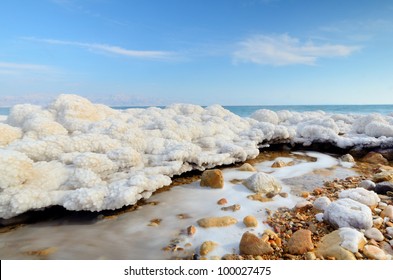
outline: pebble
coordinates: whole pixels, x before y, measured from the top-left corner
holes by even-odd
[[[366,156],[362,158],[362,160],[368,163],[377,164],[381,164],[386,165],[388,164],[388,160],[381,155],[380,153],[373,152],[369,152]]]
[[[216,242],[210,241],[204,241],[200,248],[200,255],[204,256],[211,252],[212,251],[216,248],[218,244]]]
[[[366,245],[363,250],[364,255],[369,258],[371,259],[380,260],[386,260],[387,258],[387,257],[384,251],[381,249],[375,246],[371,245]]]
[[[197,221],[198,225],[204,228],[217,227],[224,227],[232,225],[237,223],[237,221],[235,218],[228,216],[224,216],[222,217],[211,217],[203,218]]]
[[[378,204],[378,208],[382,209],[382,210],[386,208],[388,204],[383,202],[379,202]]]
[[[224,205],[228,203],[227,199],[223,198],[222,198],[216,202],[218,203],[216,204],[220,205]]]
[[[322,237],[321,241],[317,244],[317,249],[316,247],[315,253],[318,258],[325,258],[333,257],[334,259],[341,260],[356,260],[356,259],[353,253],[348,250],[347,250],[340,246],[340,245],[342,241],[338,230],[336,230]]]
[[[298,209],[307,208],[311,208],[313,206],[311,202],[307,201],[301,201],[297,203],[295,207]]]
[[[287,198],[288,197],[288,193],[282,192],[278,194],[280,195],[280,196],[284,198]]]
[[[314,252],[307,252],[305,255],[305,259],[308,260],[316,260],[316,257]]]
[[[381,182],[393,180],[393,171],[391,170],[389,171],[383,171],[379,173],[373,175],[373,181],[379,183]],[[376,187],[376,189],[378,185],[377,183]]]
[[[241,206],[239,204],[235,204],[230,206],[224,207],[222,207],[221,210],[226,211],[230,211],[234,212],[240,210]]]
[[[255,167],[248,163],[244,163],[243,165],[239,167],[239,170],[242,171],[256,172],[257,171]]]
[[[276,195],[276,193],[272,192],[268,192],[267,194],[266,192],[266,197],[269,198],[274,198]]]
[[[57,248],[55,247],[50,247],[43,249],[39,250],[35,250],[26,252],[26,254],[30,255],[39,256],[47,256],[56,252],[57,250]]]
[[[346,154],[340,157],[340,159],[341,161],[346,162],[355,163],[355,161],[352,155],[350,154]]]
[[[389,243],[392,247],[393,249],[393,239],[389,241]]]
[[[187,228],[187,233],[189,236],[193,236],[196,232],[196,230],[195,226],[192,225]]]
[[[381,194],[385,195],[389,192],[393,191],[393,183],[391,182],[382,182],[377,184],[374,190],[377,194]]]
[[[389,205],[382,211],[380,216],[383,218],[387,217],[388,218],[391,220],[393,220],[393,206],[391,205]]]
[[[206,170],[203,172],[201,177],[200,186],[205,186],[213,188],[223,188],[224,186],[224,180],[222,171],[218,169],[214,169],[210,170]]]
[[[391,245],[387,242],[386,241],[382,241],[380,245],[380,247],[385,253],[393,256],[393,249]]]
[[[305,198],[309,197],[309,192],[302,192],[301,195],[301,197]]]
[[[365,236],[370,239],[373,239],[377,241],[383,241],[384,239],[384,237],[382,233],[376,228],[370,228],[365,231]]]
[[[254,216],[250,215],[245,217],[244,216],[243,223],[244,223],[246,227],[256,227],[258,226],[258,222],[256,218]]]
[[[393,237],[393,227],[387,227],[386,230],[387,234],[388,234]]]
[[[293,234],[289,240],[287,244],[287,249],[290,254],[301,255],[307,252],[312,250],[314,247],[311,237],[312,235],[311,231],[309,230],[300,229]]]
[[[380,228],[383,224],[383,219],[380,217],[379,217],[373,220],[373,226],[376,228]]]
[[[269,243],[262,240],[255,235],[249,232],[245,232],[242,237],[240,242],[239,247],[240,254],[251,255],[261,255],[270,254],[274,252],[273,248],[271,247]]]
[[[322,222],[323,220],[324,213],[323,215],[323,213],[319,213],[315,215],[315,217],[318,222]]]
[[[313,190],[313,194],[315,195],[319,195],[322,194],[323,190],[320,188],[316,188]]]
[[[364,180],[359,183],[358,187],[363,188],[367,190],[374,190],[376,186],[376,185],[373,181],[369,180]]]
[[[382,210],[378,208],[374,208],[373,210],[376,214],[380,214],[382,211]]]
[[[276,160],[272,165],[271,167],[274,168],[278,168],[285,167],[287,165],[284,161],[280,160]]]

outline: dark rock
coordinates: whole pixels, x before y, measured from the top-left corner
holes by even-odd
[[[374,191],[378,194],[383,194],[383,195],[387,194],[388,191],[393,192],[393,183],[391,182],[380,182],[382,183],[377,183],[375,188]]]

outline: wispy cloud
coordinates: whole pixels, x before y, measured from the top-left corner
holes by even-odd
[[[35,64],[15,63],[11,62],[4,62],[0,61],[0,75],[6,75],[19,74],[29,72],[29,73],[34,72],[47,72],[52,70],[52,68],[48,66],[45,65]]]
[[[296,64],[314,65],[318,59],[332,57],[345,57],[362,48],[358,46],[351,46],[335,44],[316,44],[311,41],[302,42],[297,38],[291,37],[287,34],[282,34],[280,35],[256,35],[238,43],[238,49],[233,55],[235,62],[243,62],[268,65],[280,66]]]
[[[119,55],[124,56],[135,58],[147,59],[162,60],[171,60],[176,58],[176,54],[173,52],[164,51],[146,50],[134,50],[128,49],[121,47],[112,45],[93,43],[88,43],[72,41],[57,40],[51,39],[24,38],[31,40],[50,44],[61,45],[66,45],[78,47],[93,51],[103,52],[103,53]]]

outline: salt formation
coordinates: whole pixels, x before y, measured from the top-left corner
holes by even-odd
[[[242,118],[217,105],[207,107],[185,104],[175,104],[162,109],[158,108],[115,110],[103,105],[93,104],[86,99],[75,95],[60,95],[53,103],[46,107],[25,104],[13,106],[7,119],[0,122],[0,218],[9,218],[32,209],[39,209],[53,205],[61,205],[67,209],[96,211],[117,208],[135,203],[139,199],[149,197],[155,190],[171,183],[171,177],[188,171],[209,169],[216,166],[241,162],[256,157],[259,152],[258,147],[274,143],[287,143],[308,145],[314,142],[328,142],[343,149],[356,146],[371,147],[388,146],[393,144],[393,117],[377,115],[362,116],[358,115],[327,114],[321,111],[303,113],[284,111],[274,112],[267,110],[259,110],[250,118]]]

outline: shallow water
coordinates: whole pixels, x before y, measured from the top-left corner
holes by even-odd
[[[257,228],[250,230],[259,233],[269,227],[261,222],[266,219],[266,209],[275,210],[280,207],[287,207],[292,208],[298,201],[303,200],[293,190],[309,190],[318,186],[323,183],[323,179],[340,178],[355,175],[353,170],[340,166],[338,160],[331,156],[315,152],[296,153],[309,156],[317,160],[313,162],[301,159],[294,155],[278,158],[286,162],[294,161],[294,165],[281,168],[271,168],[272,161],[265,161],[254,165],[258,170],[270,173],[283,183],[283,191],[289,194],[287,198],[276,196],[273,201],[264,203],[250,200],[246,197],[253,193],[242,185],[230,183],[234,179],[246,179],[254,173],[241,171],[234,168],[229,168],[224,170],[225,185],[223,189],[213,189],[199,186],[199,181],[186,185],[176,186],[167,191],[152,196],[147,202],[158,202],[157,205],[144,205],[138,210],[122,214],[111,218],[99,219],[93,223],[82,223],[65,219],[48,222],[43,222],[21,227],[9,232],[0,234],[0,259],[158,259],[168,259],[190,255],[205,241],[210,240],[220,244],[208,257],[221,256],[227,253],[237,253],[240,239],[243,233],[251,228],[245,227],[242,221],[245,216],[250,215],[257,217],[259,224]],[[212,228],[204,229],[198,226],[196,221],[201,218],[212,216],[228,216],[238,219],[237,224],[224,228]],[[225,197],[228,201],[228,205],[241,204],[241,210],[234,212],[220,210],[221,206],[217,205],[218,199]],[[175,252],[166,252],[161,249],[172,243],[186,250]],[[194,225],[197,229],[196,234],[192,237],[187,236],[184,232],[189,225]],[[53,251],[48,255],[41,255],[35,251],[53,247]],[[163,219],[158,226],[148,226],[151,219]]]

